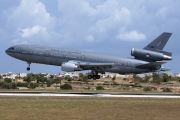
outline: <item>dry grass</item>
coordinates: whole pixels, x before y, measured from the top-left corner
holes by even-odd
[[[134,119],[141,120],[180,120],[180,99],[161,99],[139,98],[108,98],[86,97],[0,97],[0,119],[3,120],[58,120],[56,119],[63,120],[93,120],[91,119],[98,120],[136,120]]]

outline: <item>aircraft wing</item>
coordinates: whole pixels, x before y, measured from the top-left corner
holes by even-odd
[[[144,69],[155,68],[160,66],[165,63],[167,62],[151,62],[146,64],[135,66],[138,68]]]
[[[66,62],[66,64],[73,64],[79,67],[79,68],[83,68],[83,70],[94,70],[98,71],[102,73],[104,73],[105,69],[113,68],[115,65],[115,63],[97,63],[91,62],[77,61],[72,61],[74,60]]]
[[[90,67],[103,66],[109,66],[110,67],[111,66],[112,67],[116,64],[114,63],[99,63],[91,62],[77,61],[75,60],[71,60],[66,63],[72,63],[83,67],[87,67],[85,66]]]
[[[85,66],[93,67],[102,66],[107,66],[111,67],[115,65],[114,63],[98,63],[84,62],[80,62],[80,64],[78,65],[86,67]]]

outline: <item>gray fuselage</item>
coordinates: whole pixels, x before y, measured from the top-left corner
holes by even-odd
[[[6,53],[11,56],[17,59],[28,62],[29,63],[37,63],[50,65],[61,66],[63,62],[67,62],[73,60],[85,62],[98,63],[116,63],[117,66],[114,67],[109,69],[110,68],[103,70],[106,72],[110,72],[122,74],[137,73],[144,73],[153,71],[149,69],[144,69],[136,68],[136,66],[144,64],[145,64],[149,63],[145,61],[128,58],[126,58],[110,55],[100,54],[91,52],[79,51],[64,49],[50,47],[31,45],[15,45],[6,50]]]

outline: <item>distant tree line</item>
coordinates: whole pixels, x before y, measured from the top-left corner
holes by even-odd
[[[47,87],[49,87],[53,84],[58,84],[62,82],[60,81],[64,78],[58,77],[56,77],[52,75],[48,78],[43,74],[27,74],[27,76],[22,78],[24,82],[20,83],[22,82],[16,82],[16,80],[14,81],[10,78],[4,78],[3,82],[2,80],[3,78],[4,77],[0,76],[1,81],[0,84],[0,89],[17,89],[19,87],[26,87],[34,89],[34,88],[38,87],[42,87],[43,85],[47,85]],[[18,79],[18,77],[15,78]]]
[[[88,82],[88,75],[91,73],[82,74],[84,73],[79,73],[79,76],[73,78],[68,75],[67,75],[63,77],[58,77],[54,75],[50,75],[48,78],[46,75],[42,74],[35,74],[29,73],[31,74],[27,74],[27,76],[22,78],[18,76],[13,80],[9,78],[3,78],[0,74],[0,89],[16,89],[19,87],[26,87],[34,89],[37,87],[43,87],[44,85],[48,87],[50,87],[53,85],[61,84],[62,79],[67,81],[67,83],[73,81],[74,79],[85,82]],[[166,73],[162,74],[153,73],[152,75],[146,75],[143,77],[139,77],[138,75],[134,74],[133,77],[134,86],[137,87],[143,87],[139,84],[142,83],[155,83],[160,84],[161,82],[176,81],[180,81],[180,77],[176,77],[168,76]],[[112,80],[115,84],[116,78],[117,80],[116,76],[113,76]],[[16,82],[17,79],[23,79],[23,82]],[[147,92],[149,88],[145,88],[145,89]],[[61,89],[64,89],[62,86]],[[100,89],[102,88],[98,88],[96,89]],[[67,87],[66,85],[65,88]]]
[[[145,82],[158,83],[172,81],[179,81],[180,83],[180,77],[173,77],[170,75],[169,77],[169,75],[165,73],[161,74],[154,73],[151,75],[144,75],[146,76],[142,78],[138,76],[135,74],[133,76],[134,82],[138,83],[142,82],[147,83]],[[152,78],[152,81],[149,80]]]

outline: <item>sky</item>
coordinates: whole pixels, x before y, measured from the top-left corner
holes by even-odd
[[[169,32],[173,33],[169,41],[163,50],[173,53],[173,60],[163,65],[166,68],[171,68],[171,73],[180,73],[179,65],[180,55],[180,12],[180,0],[105,0],[0,0],[0,53],[0,73],[12,72],[15,73],[30,73],[26,71],[27,63],[13,58],[5,54],[5,50],[11,46],[19,44],[31,44],[63,48],[68,48],[76,50],[81,50],[109,54],[124,57],[131,57],[130,52],[132,48],[143,48],[163,32]],[[36,64],[31,64],[31,73],[60,73],[61,69],[60,66],[55,66]]]

